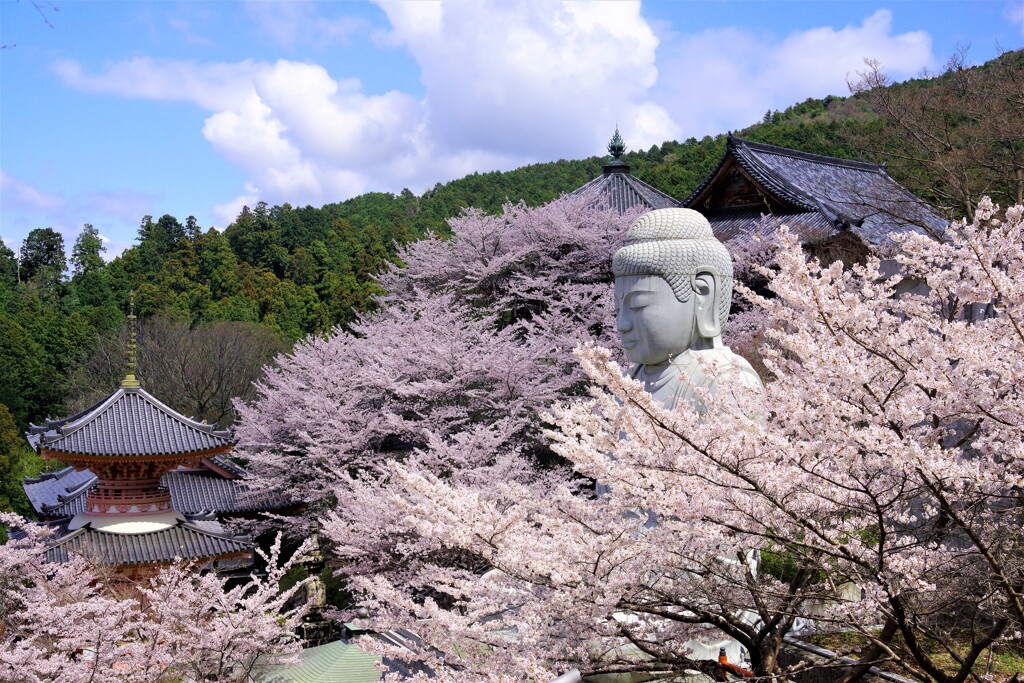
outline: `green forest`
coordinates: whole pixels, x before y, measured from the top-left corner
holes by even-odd
[[[245,208],[223,231],[199,226],[194,217],[141,216],[136,244],[108,262],[97,228],[87,224],[71,246],[51,227],[35,227],[21,245],[20,256],[0,243],[0,510],[30,511],[19,482],[42,467],[20,435],[30,422],[71,413],[110,392],[122,372],[126,317],[133,297],[143,339],[149,329],[151,359],[191,348],[185,375],[246,348],[253,351],[240,375],[244,385],[257,376],[261,366],[305,336],[347,325],[373,306],[376,273],[397,262],[400,246],[434,232],[445,235],[448,219],[470,206],[494,213],[507,201],[544,204],[600,175],[605,156],[536,164],[505,172],[476,173],[432,188],[420,195],[373,192],[321,207],[259,204]],[[885,163],[891,176],[953,217],[963,215],[983,193],[1003,204],[1021,201],[1024,185],[1024,51],[1016,51],[975,68],[953,59],[942,75],[891,85],[877,69],[862,74],[851,96],[810,99],[781,111],[768,111],[760,121],[732,134],[743,138],[831,156]],[[623,155],[634,175],[682,201],[723,157],[727,133],[666,143]],[[148,388],[175,408],[204,419],[230,420],[229,396],[245,395],[237,386],[225,386],[216,406],[184,395],[164,395],[151,383]],[[196,379],[167,376],[165,387],[185,386]],[[145,355],[140,372],[147,379]]]

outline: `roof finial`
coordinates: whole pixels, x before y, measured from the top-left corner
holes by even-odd
[[[620,135],[618,127],[616,122],[615,133],[607,148],[609,152],[614,159],[619,159],[625,151],[625,145]]]
[[[135,306],[134,289],[129,294],[129,313],[128,317],[129,335],[129,341],[127,349],[127,371],[125,377],[120,386],[127,388],[140,387],[140,382],[136,376],[137,370],[137,319],[135,313]]]

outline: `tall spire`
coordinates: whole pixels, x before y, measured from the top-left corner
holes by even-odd
[[[137,320],[135,312],[134,289],[129,293],[129,313],[128,317],[129,335],[129,341],[127,349],[127,372],[121,384],[123,388],[132,388],[142,386],[136,375],[137,371]]]

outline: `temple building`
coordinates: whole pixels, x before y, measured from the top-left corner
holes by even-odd
[[[675,199],[632,175],[628,164],[621,159],[626,147],[617,127],[608,148],[611,157],[608,163],[604,166],[602,175],[571,192],[570,196],[592,197],[597,202],[606,203],[621,214],[637,208],[642,212],[656,209],[677,207],[681,204]]]
[[[178,561],[194,562],[217,569],[251,562],[252,543],[224,531],[213,512],[273,507],[276,502],[265,497],[248,497],[238,478],[242,472],[227,459],[235,442],[231,433],[183,416],[144,390],[135,375],[133,344],[129,353],[129,370],[119,388],[99,402],[77,414],[31,426],[27,441],[43,458],[64,461],[69,468],[24,482],[25,490],[37,511],[58,531],[47,547],[48,561],[65,561],[70,553],[85,554],[127,576],[144,576],[159,566]]]
[[[730,136],[727,141],[727,151],[720,163],[680,205],[702,212],[707,217],[717,238],[722,242],[751,240],[754,236],[769,237],[784,223],[799,236],[808,252],[821,258],[865,255],[869,248],[885,244],[892,235],[910,232],[939,236],[948,226],[948,221],[936,210],[893,180],[882,165],[811,154]]]

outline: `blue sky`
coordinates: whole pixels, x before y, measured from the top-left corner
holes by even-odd
[[[529,163],[601,154],[617,122],[630,149],[745,127],[772,110],[809,98],[847,94],[846,82],[871,56],[897,81],[939,68],[958,46],[968,46],[973,64],[1024,45],[1024,0],[833,2],[789,1],[599,2],[539,0],[488,2],[228,2],[0,1],[0,127],[0,235],[14,250],[33,227],[54,227],[70,245],[84,223],[93,223],[108,242],[108,259],[132,243],[142,215],[196,216],[201,226],[224,228],[245,204],[323,205],[369,191],[423,190],[474,171],[505,170]]]

